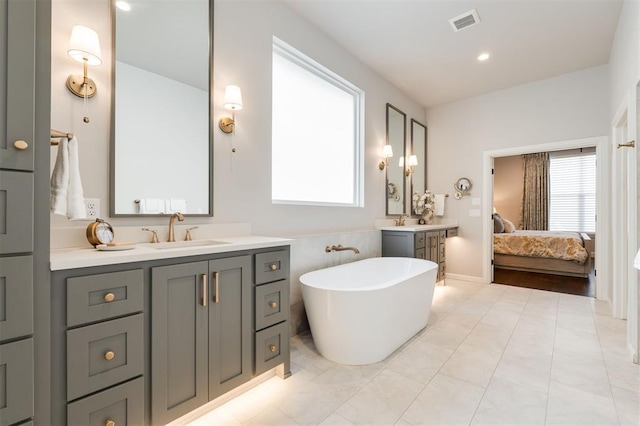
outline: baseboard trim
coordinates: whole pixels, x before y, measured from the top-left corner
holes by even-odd
[[[445,274],[446,278],[459,280],[473,282],[486,284],[487,282],[481,277],[472,276],[457,274],[447,273]]]

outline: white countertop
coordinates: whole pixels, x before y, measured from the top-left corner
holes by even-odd
[[[396,225],[388,226],[380,226],[376,228],[380,230],[393,231],[398,231],[413,232],[424,231],[437,230],[457,228],[459,225],[447,224],[441,224],[425,225],[411,224],[413,225],[395,226]]]
[[[50,253],[50,267],[51,271],[106,265],[171,258],[219,253],[280,246],[289,246],[293,239],[256,236],[241,236],[239,237],[232,237],[210,238],[223,244],[171,248],[163,249],[153,248],[153,244],[141,243],[135,244],[135,248],[129,250],[115,251],[100,251],[93,248],[76,248],[52,249]]]

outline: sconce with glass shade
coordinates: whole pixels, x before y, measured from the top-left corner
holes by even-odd
[[[405,176],[409,177],[413,172],[414,171],[414,167],[418,165],[418,162],[417,155],[410,155],[407,160],[407,167],[405,170]]]
[[[379,162],[378,166],[380,170],[384,170],[388,165],[388,159],[392,157],[393,157],[393,150],[391,145],[384,145],[382,151],[382,156],[385,158]]]
[[[219,127],[221,131],[228,134],[234,132],[235,128],[235,111],[243,109],[243,104],[241,90],[237,85],[227,85],[225,88],[225,93],[223,107],[232,111],[232,117],[224,117],[219,120]]]
[[[67,88],[75,95],[82,98],[88,98],[93,97],[97,91],[96,83],[88,76],[87,69],[88,65],[98,65],[102,64],[101,53],[98,34],[93,29],[79,25],[74,25],[72,31],[69,44],[68,55],[74,60],[83,64],[83,75],[75,74],[69,75],[66,82]]]

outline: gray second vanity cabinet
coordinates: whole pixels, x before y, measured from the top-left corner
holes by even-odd
[[[163,425],[199,407],[274,367],[282,365],[284,378],[289,372],[289,246],[278,247],[56,271],[52,275],[52,424],[123,426],[146,424]],[[276,291],[268,291],[266,296],[260,289],[276,283]],[[259,316],[271,318],[272,323],[263,323]]]
[[[436,281],[440,281],[445,278],[446,266],[446,250],[445,241],[447,237],[457,236],[458,232],[457,227],[453,228],[429,231],[396,231],[382,230],[382,257],[409,257],[430,260],[438,265],[438,272]]]

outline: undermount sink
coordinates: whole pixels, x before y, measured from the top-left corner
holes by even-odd
[[[174,248],[195,247],[207,246],[225,244],[229,244],[226,242],[211,240],[192,240],[190,241],[184,241],[166,242],[152,243],[146,244],[146,246],[155,249],[170,249]]]

